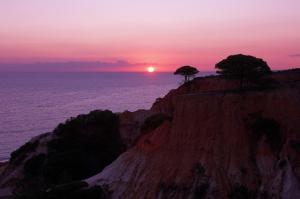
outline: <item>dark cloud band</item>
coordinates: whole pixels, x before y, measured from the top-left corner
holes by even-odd
[[[300,53],[298,54],[292,54],[288,56],[292,57],[300,57]]]

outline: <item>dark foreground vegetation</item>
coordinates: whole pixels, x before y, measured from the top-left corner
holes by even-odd
[[[67,184],[59,186],[58,186],[54,188],[46,190],[30,190],[25,193],[21,194],[15,196],[15,199],[109,199],[110,197],[110,193],[107,187],[105,186],[100,186],[88,187],[88,185],[84,182],[75,182]]]
[[[37,154],[27,159],[24,164],[24,179],[20,182],[18,198],[26,198],[30,194],[32,198],[32,192],[43,194],[46,189],[62,184],[68,183],[84,179],[99,173],[102,169],[114,160],[124,151],[119,132],[119,123],[118,116],[109,111],[94,111],[86,115],[80,115],[75,118],[71,118],[63,124],[60,124],[53,132],[53,138],[46,143],[48,152]],[[34,142],[28,143],[16,151],[12,153],[11,164],[18,164],[27,157],[27,154],[37,149],[38,143]],[[101,193],[100,189],[96,187],[79,193],[82,194],[87,194],[96,195]],[[45,197],[56,198],[50,196],[58,193],[52,192]]]
[[[267,78],[268,75],[271,74],[271,70],[266,61],[260,58],[255,57],[250,55],[237,54],[235,55],[230,55],[225,59],[217,63],[215,66],[217,74],[227,79],[239,80],[239,88],[240,90],[249,88],[250,85],[268,86],[273,83],[272,80]],[[184,77],[184,82],[182,83],[187,83],[199,72],[197,68],[190,66],[183,66],[179,68],[173,73],[176,75],[180,75]]]
[[[248,86],[246,85],[250,83],[260,84],[265,83],[264,79],[266,75],[271,74],[271,70],[267,63],[263,59],[257,58],[253,56],[240,54],[236,54],[238,55],[232,55],[228,57],[220,62],[216,64],[217,73],[229,79],[238,79],[240,82],[240,87],[241,89]]]

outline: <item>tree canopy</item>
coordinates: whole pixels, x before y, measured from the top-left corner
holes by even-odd
[[[216,64],[215,68],[218,68],[217,73],[225,76],[226,77],[236,79],[240,79],[240,87],[242,88],[245,81],[255,81],[259,80],[263,76],[271,73],[271,71],[267,63],[263,59],[257,58],[253,56],[240,54],[236,54],[238,55],[232,55],[228,57],[220,62]]]
[[[174,73],[176,75],[180,75],[184,76],[184,83],[188,82],[189,80],[199,72],[197,68],[191,66],[185,65],[187,66],[183,66],[177,69]]]

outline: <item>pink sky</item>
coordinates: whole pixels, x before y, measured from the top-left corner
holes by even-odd
[[[154,0],[23,0],[0,0],[0,71],[23,71],[40,70],[51,71],[51,65],[47,69],[29,64],[38,62],[49,63],[81,62],[82,66],[78,66],[74,71],[143,71],[147,65],[155,65],[159,71],[168,71],[173,70],[179,66],[188,64],[197,66],[201,70],[213,70],[215,63],[232,54],[242,53],[264,58],[273,69],[300,67],[300,0],[294,0]],[[64,64],[60,64],[60,69],[53,67],[53,71],[72,70],[72,67],[64,68]],[[89,63],[93,62],[110,63],[102,65],[84,66],[85,62]]]

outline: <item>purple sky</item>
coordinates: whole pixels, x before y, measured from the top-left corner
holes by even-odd
[[[0,71],[30,71],[34,70],[57,71],[72,70],[72,66],[65,65],[76,62],[75,71],[85,71],[117,70],[126,71],[143,71],[146,66],[153,65],[157,67],[159,71],[173,70],[179,66],[185,64],[195,65],[201,70],[212,70],[215,63],[231,54],[241,53],[254,55],[265,59],[273,69],[300,67],[300,0],[181,0],[21,0],[0,0]],[[36,62],[43,62],[48,67],[37,66]],[[56,66],[50,67],[54,63],[60,63]],[[93,66],[95,62],[101,64]]]

